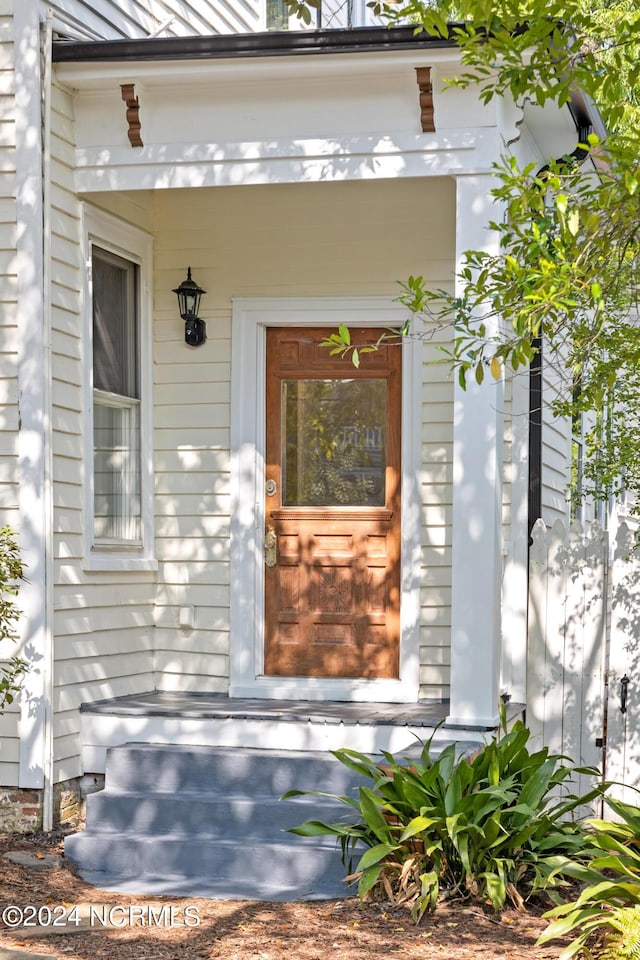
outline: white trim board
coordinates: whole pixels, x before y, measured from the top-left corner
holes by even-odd
[[[400,327],[406,318],[406,310],[391,298],[379,297],[338,298],[267,298],[234,300],[232,321],[231,452],[232,503],[231,508],[231,597],[230,696],[235,697],[386,702],[414,702],[418,699],[419,677],[419,616],[420,516],[419,481],[421,442],[420,403],[416,404],[422,375],[422,345],[408,340],[403,345],[402,412],[401,619],[400,680],[288,677],[268,677],[261,674],[264,639],[264,563],[263,559],[265,426],[264,417],[266,330],[269,326],[324,326],[334,329],[342,322],[348,326]]]
[[[443,745],[464,737],[464,742],[484,743],[485,735],[479,731],[453,731],[417,725],[398,726],[378,723],[355,724],[278,720],[243,718],[190,718],[162,717],[98,716],[85,714],[82,718],[82,770],[92,774],[105,773],[107,748],[127,743],[181,744],[186,747],[197,746],[255,748],[292,751],[297,750],[320,752],[349,748],[368,754],[378,753],[384,750],[397,754],[410,750],[433,734],[434,745]]]
[[[93,332],[91,277],[91,249],[94,244],[137,264],[139,269],[138,310],[140,401],[140,427],[141,435],[140,454],[142,518],[142,541],[129,546],[125,544],[120,547],[94,543],[93,526],[93,471],[90,467],[85,474],[84,569],[93,571],[154,570],[158,567],[154,556],[153,471],[153,395],[152,348],[152,275],[153,241],[150,234],[96,207],[82,204],[83,238],[83,287],[82,291],[83,337],[85,352],[83,394],[86,419],[84,464],[93,464],[93,395],[92,354]]]

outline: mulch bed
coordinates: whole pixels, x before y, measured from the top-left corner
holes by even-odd
[[[139,897],[100,891],[73,875],[64,864],[53,871],[11,862],[3,856],[9,851],[29,851],[37,864],[51,854],[63,855],[64,829],[52,833],[27,836],[0,835],[0,911],[12,904],[24,912],[28,905],[49,907],[54,914],[78,905],[78,916],[87,916],[90,905],[94,905],[93,920],[58,928],[50,926],[13,929],[0,923],[0,959],[4,950],[79,960],[271,960],[324,960],[329,957],[341,960],[444,960],[557,960],[562,944],[536,946],[537,938],[546,925],[539,908],[521,912],[509,909],[497,916],[474,902],[447,902],[416,926],[407,910],[379,902],[361,903],[355,898],[307,903],[272,903]],[[128,922],[131,906],[141,907],[143,915],[161,919],[151,923]],[[115,917],[116,927],[102,927],[95,917]],[[251,870],[251,850],[247,848],[247,870]],[[185,925],[187,915],[198,925]]]

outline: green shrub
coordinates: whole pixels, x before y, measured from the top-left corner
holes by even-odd
[[[20,612],[15,601],[18,594],[19,584],[23,577],[23,566],[16,538],[10,527],[6,526],[0,528],[0,642],[9,640],[14,641],[18,638],[16,627]],[[0,668],[0,712],[14,700],[14,695],[20,690],[19,681],[27,669],[27,662],[16,656],[12,656]]]
[[[511,731],[481,747],[473,758],[460,760],[453,743],[432,759],[431,740],[424,744],[419,760],[399,762],[386,752],[383,762],[348,749],[333,752],[344,765],[371,780],[371,786],[360,786],[357,797],[337,796],[358,815],[356,819],[331,823],[310,820],[291,831],[303,836],[333,834],[340,840],[344,865],[350,870],[356,848],[360,844],[366,847],[348,881],[357,883],[360,897],[376,892],[395,902],[410,903],[415,920],[434,907],[440,894],[448,896],[477,896],[500,910],[508,899],[519,907],[533,890],[566,881],[555,872],[559,861],[582,860],[586,855],[582,831],[571,819],[577,807],[601,793],[600,787],[581,799],[568,793],[566,788],[575,769],[544,749],[530,753],[528,746],[530,732],[518,721]],[[284,796],[299,795],[308,791],[291,791]]]
[[[610,822],[597,819],[588,820],[585,825],[590,832],[589,841],[592,857],[588,865],[569,862],[558,864],[559,872],[584,884],[580,894],[569,902],[559,904],[544,916],[552,921],[539,939],[540,944],[570,934],[575,936],[559,957],[564,960],[582,952],[588,955],[625,960],[631,957],[640,957],[640,810],[636,807],[611,798],[606,798],[606,802],[620,822]]]

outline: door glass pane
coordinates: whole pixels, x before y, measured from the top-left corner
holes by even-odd
[[[283,505],[324,506],[383,506],[385,502],[386,433],[387,384],[385,379],[298,379],[282,381]]]

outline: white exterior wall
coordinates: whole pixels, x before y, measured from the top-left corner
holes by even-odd
[[[154,235],[155,509],[157,571],[88,571],[84,554],[84,483],[87,422],[82,300],[83,279],[81,205],[74,176],[77,106],[64,86],[53,87],[50,181],[50,288],[43,293],[51,322],[51,399],[53,546],[53,778],[58,782],[80,774],[80,703],[154,688],[226,691],[229,666],[229,401],[231,297],[398,295],[397,281],[412,273],[426,273],[428,283],[441,286],[450,280],[454,246],[454,182],[448,179],[401,179],[192,190],[91,193],[87,201]],[[447,695],[450,632],[451,456],[452,386],[443,367],[427,364],[434,355],[432,347],[424,348],[422,515],[423,550],[420,653],[420,696],[442,697]],[[209,342],[197,352],[185,347],[172,289],[182,280],[187,263],[207,291],[203,313],[209,325]],[[394,79],[385,104],[402,125],[418,123],[417,95],[412,67],[400,84]],[[15,713],[2,717],[4,783],[19,783]],[[300,118],[304,125],[324,96],[308,81]],[[354,129],[332,111],[321,114],[343,137]],[[364,131],[377,119],[376,113],[346,110]],[[158,120],[145,97],[145,133]],[[329,81],[329,101],[336,105],[344,88]],[[410,109],[398,111],[395,98],[406,89]],[[123,134],[123,105],[118,101],[116,113],[119,134]],[[338,182],[344,174],[338,159],[331,175]],[[397,162],[388,163],[393,177]]]
[[[397,296],[397,279],[424,271],[430,283],[444,284],[451,270],[453,182],[446,180],[324,184],[158,192],[155,198],[155,358],[156,552],[159,559],[156,644],[157,687],[168,689],[227,690],[229,638],[229,516],[230,342],[231,298],[240,297]],[[451,385],[442,366],[424,366],[423,411],[423,573],[420,695],[436,697],[446,696],[450,591],[450,485]],[[200,307],[210,338],[198,350],[186,347],[172,289],[180,282],[189,264],[198,283],[208,291]],[[182,608],[194,627],[179,625]]]
[[[56,782],[79,775],[79,707],[82,702],[153,689],[153,620],[155,580],[153,572],[90,572],[84,568],[84,474],[92,466],[84,462],[86,411],[83,360],[87,360],[83,346],[81,208],[72,190],[73,126],[72,104],[68,94],[55,87],[53,102],[51,192],[52,267],[51,271],[53,379],[52,394],[54,535],[54,620],[55,642],[54,683],[54,771]],[[110,197],[107,205],[110,211],[139,226],[151,227],[150,197],[140,194],[134,198]]]
[[[79,706],[82,702],[157,688],[224,692],[228,689],[229,615],[229,405],[231,297],[396,294],[399,277],[425,271],[431,284],[444,284],[451,269],[453,182],[445,180],[214,189],[92,196],[90,202],[154,232],[154,388],[155,512],[157,572],[89,573],[83,564],[83,464],[84,432],[80,288],[80,208],[69,186],[69,99],[57,90],[54,102],[58,135],[53,139],[52,197],[55,258],[52,279],[55,568],[54,768],[56,781],[80,775]],[[414,345],[425,354],[423,401],[423,549],[420,669],[421,696],[446,697],[448,680],[450,605],[450,508],[452,385],[443,366],[429,365],[435,349]],[[208,342],[197,350],[186,347],[172,289],[181,281],[187,264],[206,291],[201,312],[208,324]]]
[[[333,61],[345,65],[347,83],[316,65],[278,64],[266,83],[263,64],[248,65],[244,100],[228,102],[236,65],[225,66],[215,91],[203,77],[219,68],[204,64],[198,88],[168,86],[166,77],[144,89],[157,67],[141,69],[144,164],[127,144],[124,111],[117,84],[111,84],[107,101],[99,79],[73,103],[61,87],[54,90],[51,180],[51,266],[54,583],[54,772],[56,781],[79,775],[79,703],[153,688],[226,691],[229,665],[229,548],[230,321],[232,297],[397,296],[397,281],[422,272],[431,286],[450,284],[455,254],[455,183],[444,174],[462,172],[474,161],[485,173],[495,154],[495,116],[458,90],[450,94],[451,109],[437,114],[438,134],[424,138],[418,131],[419,115],[413,62],[402,54],[384,77],[376,69],[356,80],[358,59]],[[156,571],[87,571],[83,554],[86,405],[83,346],[81,222],[77,186],[90,192],[89,201],[154,235],[154,371]],[[423,418],[420,696],[447,696],[450,664],[453,471],[453,385],[444,366],[433,366],[434,347],[415,345],[424,352]],[[7,265],[0,260],[0,298],[5,304],[0,380],[11,398],[16,270],[11,265],[16,219],[11,114],[13,75],[0,63],[0,117],[0,233],[7,229]],[[201,314],[208,323],[209,341],[196,351],[185,346],[172,288],[181,283],[187,264],[207,291]],[[12,468],[17,418],[10,402],[0,455],[10,465],[0,476],[0,493],[15,508],[17,475]],[[5,783],[16,783],[18,751],[12,713],[1,719]],[[9,0],[0,0],[0,55],[12,45]],[[202,116],[204,142],[187,151],[194,115]],[[186,189],[124,190],[181,183]],[[170,181],[155,167],[164,154]],[[230,186],[254,177],[256,186]],[[173,131],[177,142],[166,145],[167,131]],[[105,163],[104,144],[114,147]],[[514,464],[507,451],[504,471]],[[512,519],[505,510],[505,533]]]
[[[451,588],[451,523],[453,471],[453,381],[446,366],[437,362],[440,356],[436,346],[444,340],[442,334],[424,347],[425,356],[422,413],[422,448],[423,470],[421,480],[423,511],[422,541],[421,602],[420,696],[439,699],[448,697],[450,673]],[[444,271],[437,279],[437,286],[445,286],[450,280],[452,265],[441,263],[435,266],[436,272]]]
[[[1,0],[0,5],[0,525],[9,524],[17,531],[19,522],[18,395],[18,362],[17,295],[15,256],[17,226],[16,222],[15,87],[13,68],[14,56],[14,38],[11,0]],[[19,709],[13,705],[0,718],[0,784],[17,785],[19,753],[18,732]],[[5,644],[0,652],[0,656],[5,657],[12,652]]]

